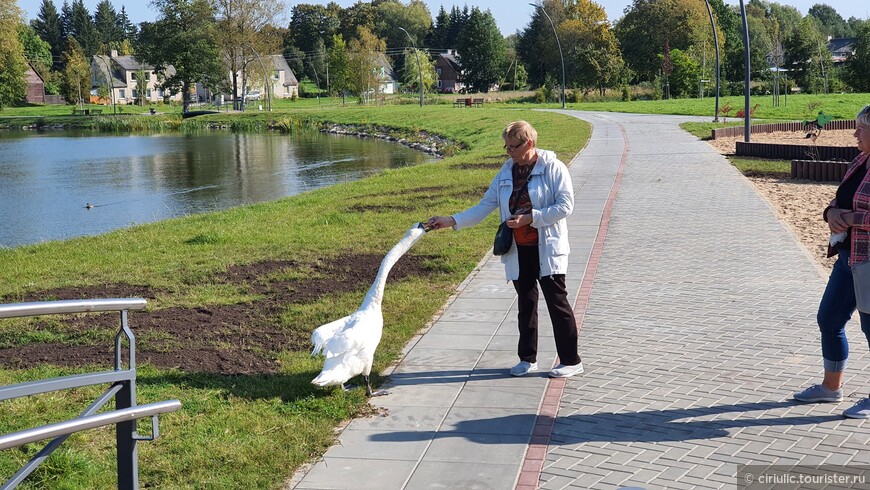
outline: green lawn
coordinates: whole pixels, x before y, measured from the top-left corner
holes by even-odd
[[[382,256],[412,224],[433,215],[453,213],[475,203],[505,157],[500,136],[507,122],[525,118],[539,130],[541,147],[555,150],[566,162],[584,146],[591,132],[588,124],[571,117],[503,106],[458,110],[451,106],[323,107],[309,100],[307,109],[281,109],[272,114],[214,115],[189,119],[215,123],[244,121],[238,127],[264,127],[272,117],[290,132],[326,121],[386,127],[406,133],[424,130],[455,141],[456,155],[430,164],[384,172],[358,182],[346,183],[271,202],[133,227],[102,235],[0,250],[0,294],[7,303],[30,293],[62,287],[128,283],[160,292],[149,303],[149,311],[178,307],[229,305],[263,300],[269,296],[246,287],[229,287],[221,278],[230,267],[266,261],[293,260],[301,276],[345,253]],[[161,369],[146,365],[140,369],[138,397],[140,404],[177,397],[183,404],[182,411],[161,417],[161,436],[156,442],[139,444],[140,482],[143,488],[278,488],[302,464],[321,455],[333,441],[335,425],[370,410],[362,390],[321,389],[309,384],[319,371],[323,360],[310,358],[305,349],[278,348],[279,373],[229,376]],[[376,356],[374,372],[382,371],[399,356],[405,343],[427,323],[490,247],[497,220],[493,215],[483,225],[459,232],[441,231],[425,236],[409,253],[425,267],[426,275],[388,281],[384,304],[385,332]],[[113,430],[101,429],[75,434],[21,488],[112,488],[115,482]],[[97,392],[90,388],[1,403],[0,434],[76,415]],[[351,291],[284,306],[269,321],[286,335],[307,338],[313,328],[356,310],[369,284]],[[0,345],[21,347],[69,337],[62,324],[10,320],[0,323]],[[43,365],[34,369],[0,369],[0,385],[81,371]],[[0,478],[7,478],[39,448],[32,445],[20,450],[0,452]],[[110,362],[111,342],[102,335],[75,338],[76,342],[103,346]],[[166,126],[183,127],[178,116],[165,115],[152,118],[167,121]],[[136,330],[136,312],[131,313],[130,324]]]

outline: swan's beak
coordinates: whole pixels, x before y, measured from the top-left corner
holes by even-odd
[[[417,228],[422,228],[424,231],[425,232],[431,231],[432,228],[427,227],[424,223],[420,222],[417,224]]]

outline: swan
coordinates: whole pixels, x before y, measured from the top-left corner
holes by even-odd
[[[319,375],[310,382],[318,386],[341,385],[344,389],[344,383],[353,377],[362,374],[366,387],[366,393],[368,397],[386,394],[382,391],[373,394],[369,378],[375,351],[381,339],[383,327],[382,303],[387,275],[395,264],[427,230],[422,223],[416,223],[387,254],[382,261],[376,277],[359,309],[354,313],[316,328],[312,333],[311,340],[314,346],[311,355],[315,356],[321,353],[325,355],[324,365]]]

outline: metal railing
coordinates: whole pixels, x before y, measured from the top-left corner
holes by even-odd
[[[53,439],[1,486],[0,490],[12,489],[22,482],[72,434],[79,431],[115,424],[116,430],[117,465],[118,488],[123,490],[138,489],[138,463],[137,442],[155,439],[159,434],[157,415],[163,413],[174,412],[182,406],[177,399],[142,405],[136,405],[135,338],[128,325],[128,310],[143,310],[147,300],[139,298],[120,298],[116,299],[72,300],[8,304],[0,304],[0,319],[61,314],[120,311],[120,328],[115,337],[114,370],[66,376],[10,385],[0,387],[0,401],[39,394],[106,383],[111,385],[76,418],[8,434],[0,435],[0,451],[47,439]],[[137,420],[146,417],[152,417],[152,432],[150,436],[142,436],[137,433]],[[116,410],[97,414],[95,413],[114,397]],[[128,363],[125,369],[122,360],[124,338],[128,345]]]

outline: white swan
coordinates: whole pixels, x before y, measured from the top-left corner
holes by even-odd
[[[382,336],[383,326],[382,303],[387,275],[395,264],[427,230],[421,223],[416,223],[387,254],[382,261],[377,275],[359,309],[352,314],[321,326],[313,331],[311,339],[314,346],[311,356],[315,356],[322,352],[326,356],[322,370],[312,383],[319,386],[342,385],[352,377],[362,374],[366,385],[367,396],[376,396],[384,393],[372,393],[369,377],[372,366],[374,354]]]

